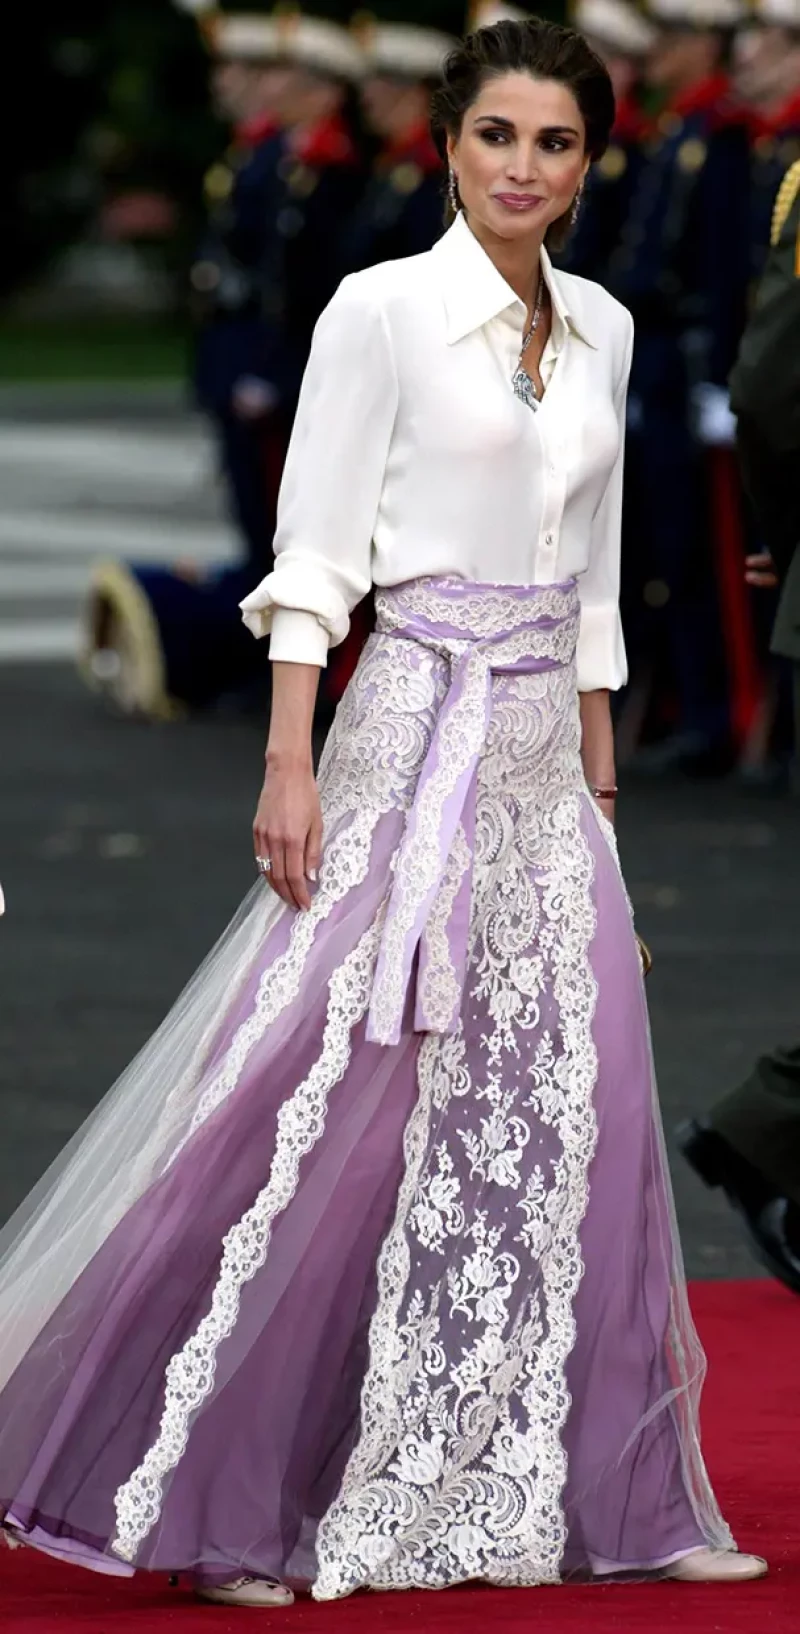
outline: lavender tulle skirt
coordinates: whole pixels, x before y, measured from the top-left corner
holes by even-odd
[[[654,1090],[643,976],[612,835],[582,776],[575,651],[580,612],[575,584],[522,589],[421,579],[378,596],[378,624],[338,713],[320,768],[325,853],[311,912],[294,916],[260,883],[157,1033],[16,1216],[0,1241],[0,1510],[8,1535],[102,1571],[171,1570],[219,1583],[245,1572],[309,1584],[320,1600],[371,1588],[442,1587],[475,1578],[508,1587],[656,1571],[697,1546],[731,1547],[699,1454],[697,1411],[704,1364],[687,1305]]]

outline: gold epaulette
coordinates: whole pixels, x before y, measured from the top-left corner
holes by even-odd
[[[771,235],[771,244],[774,248],[778,244],[792,208],[800,190],[800,159],[789,168],[784,176],[777,195],[773,212]]]

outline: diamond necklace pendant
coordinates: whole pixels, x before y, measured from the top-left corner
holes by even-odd
[[[515,395],[532,410],[537,410],[539,406],[539,400],[535,385],[531,377],[520,364],[515,373],[512,383]]]
[[[539,396],[532,378],[525,368],[522,361],[539,324],[543,306],[545,282],[541,270],[535,306],[530,327],[524,335],[517,369],[514,375],[512,384],[515,395],[531,409],[536,410],[539,406]]]

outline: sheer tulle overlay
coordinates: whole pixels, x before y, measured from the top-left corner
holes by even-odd
[[[341,706],[320,767],[326,847],[312,912],[294,916],[258,885],[160,1029],[6,1229],[0,1245],[0,1510],[9,1533],[103,1571],[182,1570],[218,1582],[244,1571],[310,1583],[321,1600],[369,1587],[444,1586],[475,1578],[511,1586],[658,1569],[694,1547],[732,1545],[700,1458],[697,1416],[704,1362],[688,1311],[655,1096],[642,974],[613,839],[583,780],[574,656],[580,614],[575,584],[528,589],[429,579],[380,594],[377,627]]]

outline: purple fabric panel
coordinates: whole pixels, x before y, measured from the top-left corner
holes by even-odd
[[[564,1438],[570,1464],[565,1504],[570,1537],[565,1565],[582,1568],[588,1559],[635,1568],[705,1544],[682,1481],[678,1436],[666,1397],[671,1387],[666,1362],[672,1259],[667,1187],[653,1121],[649,1035],[639,955],[616,864],[587,799],[584,828],[594,852],[597,929],[591,959],[599,987],[593,1030],[599,1066],[594,1102],[598,1123],[598,1142],[590,1174],[590,1199],[581,1235],[585,1270],[574,1308],[577,1337],[567,1371],[572,1404]],[[640,1428],[648,1412],[660,1402],[652,1422]]]
[[[391,818],[376,846],[376,870],[360,893],[352,893],[328,923],[298,1000],[253,1052],[234,1095],[209,1119],[174,1165],[127,1214],[55,1314],[1,1397],[0,1510],[61,1518],[66,1535],[109,1539],[114,1528],[113,1496],[155,1438],[160,1418],[165,1366],[208,1308],[219,1265],[222,1237],[247,1210],[266,1181],[273,1153],[277,1111],[319,1056],[329,976],[373,918],[385,881],[396,825]],[[217,1390],[238,1370],[272,1310],[279,1308],[324,1217],[316,1252],[337,1251],[330,1292],[341,1305],[343,1330],[354,1323],[353,1299],[344,1304],[336,1282],[350,1270],[335,1248],[339,1230],[352,1233],[355,1300],[359,1303],[372,1268],[387,1206],[397,1186],[400,1142],[414,1091],[414,1038],[384,1063],[379,1046],[364,1046],[362,1036],[358,1070],[332,1093],[339,1096],[329,1130],[304,1163],[302,1194],[278,1224],[270,1251],[270,1277],[248,1286],[235,1335],[219,1349]],[[307,1291],[298,1312],[323,1325],[330,1318],[324,1302]],[[388,1133],[382,1145],[379,1086],[388,1098]],[[306,1347],[309,1358],[320,1355],[313,1338]],[[260,965],[269,961],[273,949],[269,938]],[[256,1326],[245,1318],[256,1299]],[[293,1420],[288,1405],[277,1422]],[[337,1229],[330,1237],[331,1208]]]

